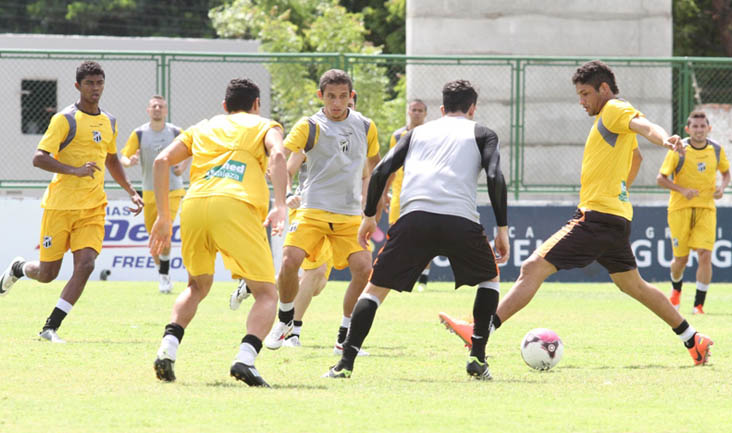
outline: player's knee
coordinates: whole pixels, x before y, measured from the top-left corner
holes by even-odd
[[[59,274],[60,268],[55,268],[41,266],[39,270],[38,278],[37,280],[42,283],[48,283],[54,281]]]
[[[298,258],[290,255],[284,255],[282,259],[282,263],[281,265],[282,271],[289,272],[293,272],[297,273],[301,264],[302,264],[302,260],[298,260]]]
[[[677,267],[687,266],[686,265],[688,261],[688,255],[686,256],[679,256],[681,257],[674,256],[672,260],[672,266]]]
[[[711,262],[711,251],[707,250],[699,250],[697,251],[698,259],[700,264],[710,264]]]
[[[93,271],[95,267],[95,261],[92,257],[88,259],[84,259],[75,264],[74,269],[74,273],[79,273],[77,274],[89,276]]]

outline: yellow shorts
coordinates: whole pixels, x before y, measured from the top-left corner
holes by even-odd
[[[668,212],[668,224],[671,232],[673,253],[674,257],[683,257],[689,254],[690,249],[698,249],[713,250],[716,237],[716,209],[700,208],[684,208]]]
[[[144,224],[149,234],[158,215],[154,192],[155,191],[143,191],[144,213]],[[170,191],[169,196],[169,211],[171,218],[171,222],[175,220],[180,204],[181,200],[185,193],[185,190],[180,189],[178,190]]]
[[[45,209],[42,217],[40,241],[40,261],[49,262],[60,260],[67,250],[76,251],[85,248],[93,248],[98,254],[101,250],[105,233],[105,212],[106,204],[95,208],[76,210],[65,210]]]
[[[390,227],[396,222],[399,217],[400,211],[400,191],[396,191],[392,190],[392,194],[389,207],[389,213],[388,218]]]
[[[216,253],[220,251],[226,268],[230,270],[234,279],[244,278],[255,281],[274,283],[275,270],[266,231],[259,212],[256,208],[248,203],[230,197],[213,196],[207,197],[186,198],[181,205],[181,236],[182,244],[181,251],[184,264],[190,275],[214,274]]]
[[[327,262],[321,261],[319,265],[315,266],[324,256],[328,244],[332,252],[332,265],[337,269],[343,269],[348,266],[348,257],[353,253],[365,250],[358,243],[357,237],[361,216],[345,217],[348,222],[329,222],[319,219],[312,218],[302,211],[298,211],[289,226],[287,235],[283,246],[293,246],[303,249],[307,254],[307,258],[303,263],[303,269],[314,269]],[[336,215],[338,219],[343,220],[344,215]],[[322,215],[326,212],[316,211]]]

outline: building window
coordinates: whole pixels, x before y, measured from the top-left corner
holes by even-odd
[[[21,108],[22,112],[21,127],[23,134],[43,134],[46,130],[50,122],[51,117],[57,112],[57,80],[22,80],[21,87]]]

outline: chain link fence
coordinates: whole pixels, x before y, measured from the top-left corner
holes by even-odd
[[[83,60],[99,60],[108,76],[100,106],[117,117],[119,126],[118,149],[122,148],[133,129],[148,121],[145,109],[150,96],[162,93],[169,102],[169,121],[184,128],[222,111],[221,104],[227,82],[234,77],[248,76],[261,87],[261,114],[279,120],[288,131],[299,118],[313,113],[321,106],[316,96],[318,76],[329,68],[343,68],[352,75],[358,96],[357,109],[373,119],[378,128],[382,152],[386,151],[391,133],[406,123],[406,101],[421,98],[428,107],[427,121],[439,117],[442,84],[455,79],[468,79],[478,88],[479,100],[476,120],[494,129],[501,140],[501,165],[515,199],[523,193],[566,193],[578,191],[583,145],[593,121],[579,104],[571,79],[575,69],[589,58],[498,57],[416,57],[392,55],[304,54],[231,54],[144,52],[76,52],[0,50],[0,68],[6,73],[0,93],[8,103],[2,107],[5,158],[0,163],[0,188],[43,188],[52,175],[32,167],[30,160],[52,114],[79,99],[74,87],[76,66]],[[683,134],[687,115],[695,108],[706,110],[714,127],[711,136],[727,148],[732,137],[732,59],[686,58],[652,59],[609,59],[605,61],[614,69],[621,94],[650,119],[675,133]],[[661,193],[654,178],[666,152],[640,139],[639,143],[645,162],[633,189]],[[140,182],[139,166],[127,172],[133,181]]]

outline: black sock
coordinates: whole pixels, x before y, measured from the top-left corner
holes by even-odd
[[[485,348],[489,336],[489,332],[492,320],[495,314],[498,303],[499,295],[498,291],[488,288],[479,288],[477,290],[474,302],[473,313],[474,320],[473,335],[471,338],[472,344],[470,356],[478,358],[481,362],[485,362]]]
[[[55,307],[51,314],[47,319],[42,330],[51,329],[57,330],[60,326],[65,317],[66,317],[67,313],[57,307]]]
[[[690,326],[686,320],[682,320],[684,321],[676,328],[672,328],[676,335],[680,335],[687,330]],[[692,348],[694,345],[694,333],[691,337],[691,338],[684,342],[685,347],[688,349],[688,348]]]
[[[362,344],[369,332],[373,322],[378,306],[373,300],[365,298],[360,298],[355,306],[352,315],[350,329],[343,345],[343,355],[338,365],[341,369],[345,368],[352,371],[355,359]]]
[[[673,290],[680,292],[681,292],[683,283],[683,280],[679,280],[678,282],[673,282],[672,280],[672,284]]]
[[[251,345],[255,350],[258,354],[260,352],[262,345],[262,341],[257,337],[251,334],[246,334],[241,341],[241,343],[247,343]]]
[[[289,323],[293,321],[294,317],[294,308],[288,311],[282,311],[280,308],[278,311],[278,318],[280,322],[288,324]]]
[[[177,323],[171,322],[165,326],[165,330],[163,336],[164,337],[167,335],[172,335],[176,337],[180,343],[182,340],[184,333],[184,328]]]
[[[170,274],[169,273],[170,260],[162,260],[161,258],[160,263],[159,270],[159,274],[166,275]]]
[[[418,283],[426,285],[428,283],[429,275],[428,273],[422,273],[419,277],[418,279]]]
[[[707,292],[705,291],[696,290],[694,305],[695,307],[698,306],[703,306],[706,296]]]
[[[16,278],[20,278],[25,276],[24,272],[23,271],[23,267],[26,262],[24,261],[20,261],[12,264],[12,270],[13,274]]]
[[[497,316],[497,313],[493,315],[492,320],[492,325],[496,331],[502,324],[502,321],[498,315]]]
[[[345,341],[347,337],[348,329],[347,327],[340,326],[339,328],[337,340],[338,344],[342,345]]]

